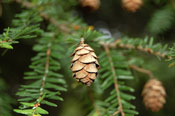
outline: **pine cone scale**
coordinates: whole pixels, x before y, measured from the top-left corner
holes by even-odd
[[[91,73],[95,73],[99,70],[97,69],[95,64],[89,64],[87,65],[86,65],[84,69],[88,72]]]
[[[80,62],[85,63],[91,63],[96,62],[96,60],[92,55],[88,54],[83,56],[79,59]]]
[[[72,67],[72,71],[75,72],[80,70],[84,68],[85,64],[82,63],[78,61],[76,61]]]
[[[90,52],[90,53],[93,57],[97,59],[98,58],[94,52]]]
[[[80,46],[76,48],[75,51],[77,51],[83,49],[85,47]]]
[[[80,56],[83,55],[87,54],[91,51],[89,51],[85,49],[82,49],[78,51],[77,52],[76,54]]]
[[[83,70],[81,71],[80,71],[76,73],[76,77],[80,79],[83,78],[85,78],[88,74],[89,73],[84,70]]]
[[[73,58],[72,61],[72,62],[76,61],[81,57],[76,54]]]
[[[99,70],[100,66],[99,68],[99,63],[96,59],[96,62],[95,62]]]
[[[90,50],[89,51],[94,53],[94,50],[90,47],[89,46],[85,47],[86,50]]]
[[[89,73],[88,77],[93,80],[95,80],[96,76],[96,74],[94,73],[90,74]]]

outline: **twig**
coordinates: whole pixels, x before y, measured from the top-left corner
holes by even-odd
[[[158,51],[158,52],[153,51],[151,48],[145,48],[141,46],[136,46],[129,44],[124,44],[120,42],[123,40],[119,39],[113,43],[107,45],[111,48],[115,48],[116,47],[126,49],[133,49],[143,52],[148,53],[153,55],[158,56],[162,58],[165,58],[172,59],[172,57],[167,55],[166,53],[162,53]]]
[[[119,111],[116,111],[113,115],[113,116],[117,113],[121,113],[121,116],[125,116],[125,114],[123,110],[123,107],[121,102],[120,93],[118,86],[118,82],[115,70],[113,62],[111,57],[110,52],[108,45],[104,45],[104,48],[108,58],[110,65],[113,76],[114,81],[114,85],[117,95],[117,97],[119,105]]]
[[[92,94],[91,95],[91,91],[88,87],[88,95],[90,99],[90,100],[92,103],[96,111],[97,115],[97,116],[101,116],[101,114],[97,105],[94,101],[94,98]]]
[[[97,103],[93,103],[93,105],[97,113],[97,116],[101,116],[99,109],[96,104]]]
[[[45,69],[45,73],[43,77],[42,84],[40,91],[40,95],[43,95],[43,92],[45,84],[46,79],[48,75],[49,69],[49,64],[50,60],[49,60],[51,52],[51,48],[48,48],[47,52],[46,53],[46,57],[47,55],[46,60]]]
[[[174,0],[170,0],[173,8],[175,8],[175,5]]]
[[[46,20],[48,21],[56,27],[57,29],[62,31],[66,33],[71,33],[69,27],[64,24],[59,24],[57,20],[49,15],[48,13],[45,13],[40,10],[38,10],[41,17]],[[38,5],[34,5],[33,3],[27,1],[21,0],[13,0],[16,2],[27,8],[36,8],[37,6]]]
[[[146,74],[151,78],[155,78],[152,72],[149,70],[139,67],[135,65],[130,65],[129,67],[132,69],[142,73]]]
[[[51,49],[50,46],[46,52],[46,58],[45,71],[44,75],[42,79],[42,82],[40,90],[40,95],[38,99],[37,98],[37,102],[38,103],[34,104],[33,110],[34,108],[33,115],[34,115],[37,107],[41,105],[40,104],[38,101],[42,98],[44,93],[43,93],[45,85],[46,79],[48,75],[49,69],[49,65],[50,59]]]
[[[121,112],[119,111],[117,111],[113,113],[113,116],[114,116],[119,113]]]

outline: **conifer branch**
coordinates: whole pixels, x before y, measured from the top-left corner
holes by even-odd
[[[50,59],[49,61],[50,58],[51,50],[50,46],[46,52],[46,62],[45,69],[45,73],[42,80],[42,85],[40,91],[40,96],[44,95],[43,94],[44,87],[45,85],[45,81],[48,75],[49,69],[49,63]]]
[[[169,55],[173,58],[169,60],[171,62],[168,67],[172,67],[175,66],[175,60],[174,62],[175,58],[175,43],[172,45],[174,46],[169,49],[170,50],[169,53]]]
[[[11,109],[12,111],[12,106],[11,105],[15,103],[15,99],[10,96],[7,91],[8,89],[8,87],[3,79],[0,77],[0,116],[12,116]]]
[[[5,48],[10,49],[14,48],[10,45],[15,41],[13,41],[10,39],[8,40],[0,40],[0,48]],[[5,45],[6,45],[6,46],[2,46]],[[9,46],[7,46],[7,45],[8,45]]]
[[[128,49],[137,50],[142,52],[149,53],[149,54],[163,58],[166,58],[171,59],[173,58],[166,53],[167,52],[163,53],[159,52],[160,51],[155,51],[151,48],[145,48],[145,47],[140,45],[138,46],[126,43],[127,44],[122,43],[122,39],[119,39],[115,41],[115,42],[108,45],[109,47],[113,48],[117,47],[118,48]]]
[[[0,44],[8,42],[12,42],[12,40],[3,40],[5,41],[0,41]]]
[[[97,105],[96,104],[95,102],[94,104],[93,104],[97,113],[97,116],[101,116],[100,112]]]
[[[41,17],[38,16],[38,13],[32,10],[25,10],[24,12],[17,14],[15,19],[13,19],[12,24],[13,25],[10,29],[9,27],[5,29],[3,30],[5,30],[0,36],[0,48],[13,49],[12,43],[13,44],[18,43],[18,41],[16,40],[23,39],[29,39],[37,37],[41,32],[40,29],[39,25],[40,26]]]
[[[43,93],[45,86],[46,78],[48,77],[49,67],[50,58],[51,50],[50,46],[52,45],[50,45],[46,52],[46,58],[45,71],[44,75],[42,79],[42,82],[40,90],[40,95],[38,99],[37,98],[37,103],[35,103],[33,109],[34,109],[33,114],[33,116],[35,115],[36,108],[39,106],[40,106],[40,104],[41,100],[39,100],[43,98]]]
[[[92,102],[94,107],[97,114],[97,116],[101,116],[100,110],[99,109],[97,105],[93,100]]]
[[[114,65],[111,57],[110,52],[108,45],[104,45],[104,48],[108,58],[110,65],[111,70],[113,75],[114,85],[117,95],[117,97],[119,105],[119,111],[116,111],[113,115],[113,116],[117,114],[119,112],[120,112],[122,116],[125,116],[125,114],[123,110],[123,107],[121,102],[120,93],[118,86],[118,82],[116,74],[114,67]]]
[[[65,89],[66,83],[64,79],[62,79],[63,76],[57,72],[60,68],[60,63],[57,61],[60,60],[60,55],[57,55],[60,53],[59,40],[55,39],[55,35],[51,41],[51,37],[53,37],[52,33],[46,33],[48,34],[43,34],[41,39],[40,39],[38,44],[34,46],[34,50],[38,52],[36,56],[32,58],[32,62],[29,66],[33,71],[25,73],[26,76],[23,78],[28,79],[34,79],[36,80],[26,85],[22,85],[18,92],[17,93],[21,98],[19,99],[20,103],[24,108],[19,107],[19,109],[14,109],[15,112],[34,116],[40,114],[48,114],[48,111],[41,108],[39,104],[45,104],[53,107],[57,107],[57,104],[54,103],[47,100],[58,100],[63,101],[63,98],[59,96],[61,91],[67,91],[66,87]]]
[[[132,69],[142,73],[146,74],[151,78],[155,78],[152,72],[149,70],[139,67],[135,65],[130,65],[129,67]]]
[[[171,5],[169,2],[169,5],[161,8],[156,10],[153,14],[149,22],[148,23],[147,28],[150,33],[154,35],[157,35],[162,33],[162,35],[165,31],[170,30],[173,24],[174,20],[174,8],[171,7],[173,6],[169,6]],[[162,21],[162,20],[167,20],[163,22]]]
[[[175,8],[175,4],[174,0],[170,0],[173,8]]]
[[[57,29],[62,31],[66,33],[71,33],[69,27],[67,25],[63,24],[59,24],[57,20],[49,15],[48,13],[44,13],[44,12],[38,9],[40,16],[44,19],[48,21],[56,27]],[[37,6],[30,2],[21,0],[13,0],[16,2],[27,8],[37,8]]]

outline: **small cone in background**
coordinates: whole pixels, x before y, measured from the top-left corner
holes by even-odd
[[[80,0],[81,6],[84,7],[88,8],[92,11],[95,11],[99,9],[100,5],[100,0]]]
[[[150,79],[145,85],[143,91],[142,90],[143,101],[146,107],[147,108],[151,110],[152,111],[156,112],[163,108],[164,103],[165,105],[166,99],[165,101],[166,94],[165,90],[162,84],[159,80],[155,79]]]
[[[72,55],[73,57],[72,62],[71,69],[73,73],[73,78],[74,78],[78,81],[89,86],[90,86],[92,82],[96,79],[98,70],[99,68],[98,58],[97,58],[96,54],[95,54],[93,49],[89,46],[87,45],[89,44],[84,44],[84,40],[82,37],[80,45],[75,49],[73,54]]]
[[[142,0],[122,0],[122,6],[126,9],[131,12],[135,12],[142,6],[143,2]]]

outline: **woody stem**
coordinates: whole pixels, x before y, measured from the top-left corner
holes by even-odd
[[[113,116],[117,114],[117,113],[121,113],[121,116],[125,116],[125,114],[123,110],[123,107],[121,102],[120,91],[119,90],[117,77],[114,66],[111,56],[110,51],[108,45],[104,45],[104,48],[108,58],[110,65],[113,77],[115,90],[116,90],[118,102],[119,104],[119,110],[115,112],[114,112]]]

